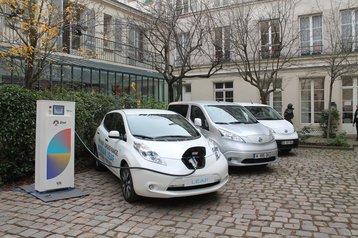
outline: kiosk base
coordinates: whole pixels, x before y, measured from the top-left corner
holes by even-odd
[[[60,200],[68,199],[78,197],[86,196],[89,194],[83,192],[78,189],[74,188],[69,188],[65,189],[42,192],[40,192],[36,191],[35,188],[34,184],[30,184],[32,185],[26,185],[20,186],[21,189],[43,201],[44,202],[50,202]]]

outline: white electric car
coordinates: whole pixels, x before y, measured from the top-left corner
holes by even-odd
[[[255,103],[237,103],[248,109],[256,118],[259,122],[271,129],[276,141],[277,145],[279,151],[284,152],[289,152],[292,148],[296,148],[298,145],[298,135],[293,125],[289,122],[284,119],[275,109],[268,105]]]
[[[229,166],[265,166],[276,161],[278,152],[276,143],[270,130],[256,120],[252,114],[244,107],[231,102],[198,101],[174,102],[169,104],[168,109],[178,113],[194,123],[204,136],[211,139],[216,142],[221,151],[227,159]]]
[[[189,196],[213,192],[223,187],[228,180],[228,163],[214,142],[207,140],[193,125],[180,115],[172,111],[149,109],[128,109],[124,110],[115,110],[107,113],[98,128],[94,137],[94,149],[100,160],[114,174],[121,179],[121,188],[125,201],[132,202],[137,200],[139,196],[164,198]],[[102,163],[97,163],[96,166],[100,167]]]

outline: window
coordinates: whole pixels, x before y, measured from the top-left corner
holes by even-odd
[[[213,3],[213,7],[219,7],[227,5],[230,3],[230,0],[214,0]]]
[[[341,11],[341,31],[342,37],[343,49],[349,52],[350,51],[358,51],[358,9],[351,9],[347,10]]]
[[[128,51],[128,55],[130,62],[128,63],[135,65],[136,63],[135,64],[136,61],[143,62],[144,58],[144,37],[143,32],[138,28],[140,27],[134,26],[133,25],[129,27],[129,36],[128,43],[129,47]]]
[[[197,10],[197,0],[176,0],[176,11],[178,15],[185,14],[189,12],[193,12]]]
[[[343,77],[342,78],[342,113],[342,123],[345,124],[351,128],[351,124],[353,121],[354,114],[355,110],[355,105],[357,105],[358,103],[358,77],[356,76],[345,76]]]
[[[190,118],[192,122],[195,122],[196,117],[197,118],[201,119],[202,127],[203,129],[208,130],[209,130],[209,126],[206,118],[202,110],[197,106],[193,106],[195,105],[191,106]]]
[[[281,116],[283,111],[282,106],[282,79],[277,79],[276,88],[275,92],[271,93],[268,98],[269,105],[273,107]]]
[[[103,33],[104,47],[108,48],[110,45],[110,41],[109,43],[110,38],[110,34],[112,29],[112,16],[105,14],[104,15],[104,24]]]
[[[214,43],[215,51],[215,58],[216,60],[220,60],[229,61],[230,59],[230,26],[226,26],[224,27],[218,27],[214,29],[215,37],[215,45]]]
[[[184,64],[183,60],[189,60],[189,57],[185,56],[187,55],[186,49],[188,49],[188,45],[189,33],[182,33],[178,35],[177,49],[176,50],[175,64],[179,66]],[[190,62],[186,62],[187,65]]]
[[[233,82],[226,82],[224,83],[215,83],[215,100],[218,101],[222,101],[233,102]]]
[[[315,15],[313,16],[308,16],[300,17],[300,27],[301,49],[301,55],[305,55],[320,54],[322,51],[322,16],[320,15]]]
[[[320,117],[321,113],[324,109],[324,78],[320,79],[300,79],[301,89],[301,123],[320,123]]]
[[[280,53],[280,25],[279,20],[275,19],[276,20],[269,20],[260,22],[261,44],[261,57],[264,58],[278,57]]]
[[[122,49],[122,23],[121,19],[117,19],[119,18],[115,19],[115,50],[121,51]]]

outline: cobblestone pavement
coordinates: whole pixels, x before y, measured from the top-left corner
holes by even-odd
[[[242,168],[230,169],[230,180],[224,188],[213,194],[177,199],[143,199],[135,204],[129,204],[123,200],[119,185],[119,180],[109,172],[88,171],[75,176],[76,188],[91,194],[84,197],[45,203],[17,188],[0,192],[0,237],[160,237],[164,238],[175,237],[315,237],[319,238],[332,237],[358,237],[358,157],[355,151],[308,149],[299,148],[287,155],[281,156],[279,162],[264,168]]]

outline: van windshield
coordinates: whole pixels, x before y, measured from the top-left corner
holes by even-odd
[[[258,123],[257,121],[247,109],[242,106],[238,105],[209,105],[205,106],[206,110],[210,117],[213,122],[217,124],[247,124]]]
[[[245,106],[256,118],[258,120],[283,120],[282,116],[274,109],[270,107],[266,106]]]

